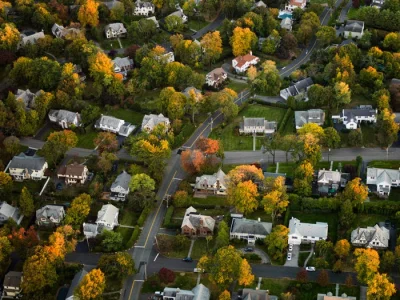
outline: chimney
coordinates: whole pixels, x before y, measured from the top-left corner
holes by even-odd
[[[250,49],[249,54],[252,55],[252,51]]]
[[[261,220],[262,219],[258,218],[258,222],[261,222]]]

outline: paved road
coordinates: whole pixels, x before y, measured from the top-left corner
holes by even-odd
[[[199,39],[205,34],[210,31],[213,31],[219,27],[222,23],[225,18],[226,17],[222,14],[220,14],[216,19],[205,27],[204,27],[198,31],[194,34],[192,36],[193,39]]]

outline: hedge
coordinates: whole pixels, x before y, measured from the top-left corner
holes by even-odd
[[[140,215],[139,220],[138,218],[137,225],[139,225],[141,228],[144,224],[144,221],[145,223],[147,217],[151,210],[151,208],[150,207],[146,207],[142,212]]]
[[[284,220],[284,224],[287,228],[288,227],[290,215],[291,213],[290,207],[287,207],[285,214]]]
[[[368,202],[364,202],[362,206],[358,209],[357,208],[358,212],[360,212],[370,214],[381,214],[393,217],[396,213],[398,211],[400,211],[400,202],[396,201],[388,201],[384,200],[386,201]]]
[[[279,125],[278,132],[278,133],[282,134],[286,126],[287,121],[289,120],[293,112],[294,111],[290,108],[288,108],[282,120]]]
[[[281,103],[276,102],[278,103],[276,103],[266,102],[262,100],[255,98],[251,98],[250,100],[255,102],[259,104],[268,106],[282,108],[286,108],[288,107],[287,104]]]
[[[172,205],[168,207],[164,220],[163,225],[164,227],[168,227],[171,223],[171,221],[174,211],[174,206]]]
[[[139,237],[141,231],[139,226],[137,225],[136,225],[131,237],[127,243],[127,245],[126,243],[127,248],[131,248],[135,243]]]

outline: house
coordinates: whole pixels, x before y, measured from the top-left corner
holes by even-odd
[[[186,210],[183,221],[181,227],[181,233],[189,237],[204,237],[212,234],[215,226],[215,221],[212,217],[198,214],[196,209],[191,206]]]
[[[35,93],[31,92],[28,88],[27,90],[18,89],[16,95],[15,93],[15,97],[18,101],[22,101],[24,103],[25,109],[30,109],[35,108],[35,101],[36,97],[40,95],[42,92],[41,90]]]
[[[285,6],[285,10],[290,11],[292,11],[296,9],[296,8],[305,9],[307,2],[306,0],[290,0],[288,4]]]
[[[336,296],[332,296],[334,295],[330,292],[329,292],[326,294],[318,294],[317,296],[317,300],[357,300],[357,298],[356,297],[348,296],[344,293],[340,296],[338,296],[338,291],[336,291]]]
[[[280,24],[281,28],[288,30],[288,31],[292,31],[293,20],[290,18],[287,17],[283,19],[282,20]]]
[[[188,87],[181,93],[183,94],[188,98],[190,98],[192,93],[194,92],[196,100],[197,102],[202,96],[202,92],[194,87]]]
[[[19,225],[21,222],[23,218],[23,215],[20,214],[19,208],[14,207],[10,205],[4,201],[0,205],[0,224],[4,224],[6,222],[11,218],[13,220]]]
[[[23,281],[23,276],[22,272],[9,271],[5,276],[4,278],[3,285],[3,291],[1,297],[1,299],[19,299],[22,297],[21,293],[22,291],[21,284]]]
[[[165,287],[162,294],[162,299],[165,300],[209,300],[210,298],[210,292],[208,288],[202,284],[201,283],[191,290],[185,290],[178,288]]]
[[[244,134],[251,134],[256,133],[267,134],[271,134],[275,132],[277,128],[277,123],[278,122],[265,120],[265,118],[249,118],[243,117],[243,122],[240,123],[239,133]]]
[[[74,162],[74,163],[60,167],[57,173],[57,178],[65,178],[65,183],[68,184],[78,184],[76,183],[84,184],[86,181],[88,174],[88,170],[87,166]]]
[[[65,216],[65,211],[63,206],[55,205],[47,205],[37,210],[36,211],[36,223],[38,226],[45,225],[52,225],[57,226],[61,223]]]
[[[97,216],[96,224],[102,229],[113,230],[115,226],[118,226],[118,221],[119,209],[113,205],[111,204],[105,204],[107,205],[103,205]]]
[[[371,123],[376,123],[378,114],[377,109],[372,109],[372,107],[368,105],[364,106],[354,109],[342,109],[342,112],[338,115],[332,115],[332,119],[335,121],[339,121],[343,123],[347,129],[357,129],[363,121]]]
[[[134,65],[133,59],[130,59],[127,55],[127,57],[120,58],[122,57],[117,57],[114,59],[112,61],[114,65],[114,72],[122,74],[124,77],[124,79],[127,75],[129,71],[133,69]]]
[[[125,171],[122,172],[122,173],[118,175],[114,182],[112,184],[110,189],[111,191],[110,198],[111,200],[120,201],[125,201],[126,197],[129,193],[130,189],[129,188],[129,184],[132,176]]]
[[[81,121],[81,117],[79,113],[60,109],[62,110],[50,110],[48,114],[49,120],[54,123],[56,123],[64,129],[67,129],[73,127],[78,127],[82,125]]]
[[[301,80],[291,85],[287,88],[283,89],[280,91],[280,95],[283,99],[287,100],[290,96],[298,98],[304,99],[304,101],[308,101],[307,92],[310,86],[314,84],[311,78],[307,76],[307,78]]]
[[[256,239],[265,240],[266,236],[270,234],[272,229],[272,223],[262,222],[259,220],[254,220],[243,218],[236,218],[236,217],[232,219],[230,231],[230,239],[241,239],[247,240],[248,244],[255,245]]]
[[[104,31],[105,29],[105,34],[107,39],[125,37],[127,33],[127,31],[123,23],[113,23],[105,26]]]
[[[227,78],[227,73],[221,68],[217,68],[213,70],[206,75],[206,84],[211,87],[218,88]]]
[[[134,130],[136,126],[117,118],[110,116],[101,115],[100,119],[96,121],[95,127],[96,129],[100,129],[104,131],[112,132],[119,135],[126,137],[130,135]]]
[[[353,20],[347,20],[346,26],[344,28],[344,37],[347,38],[351,37],[352,38],[360,38],[363,36],[364,30],[364,23],[363,21]]]
[[[97,224],[89,223],[83,223],[83,233],[86,239],[94,238],[99,234],[98,230],[98,226]]]
[[[155,7],[153,3],[149,2],[142,2],[139,0],[135,2],[135,8],[133,14],[133,15],[140,16],[147,16],[150,14],[154,14],[155,12]]]
[[[56,23],[52,26],[52,27],[51,31],[56,38],[64,38],[68,37],[75,38],[81,35],[81,32],[79,28],[69,27],[71,28],[66,28],[63,26]]]
[[[45,170],[48,168],[48,165],[44,158],[35,155],[31,156],[26,155],[26,154],[21,152],[19,155],[14,156],[8,166],[9,172],[13,179],[17,181],[22,181],[28,179],[36,180],[40,180],[46,178],[44,175]]]
[[[150,115],[145,115],[142,122],[141,129],[142,131],[151,132],[157,125],[162,124],[166,127],[166,132],[169,128],[170,124],[170,122],[169,118],[163,116],[163,114],[156,115],[154,114],[148,114]]]
[[[385,196],[389,196],[392,186],[396,187],[400,186],[400,170],[375,168],[367,167],[367,185],[374,189],[379,195]]]
[[[156,26],[156,28],[159,28],[159,23],[155,16],[151,16],[153,17],[149,17],[145,19],[150,20],[154,22]]]
[[[321,194],[327,194],[329,195],[336,194],[339,189],[340,188],[344,188],[346,185],[350,176],[349,175],[348,173],[342,173],[336,170],[336,171],[322,169],[318,171],[317,180],[318,188],[318,192]]]
[[[227,185],[225,180],[226,176],[226,174],[220,169],[219,168],[218,172],[212,175],[203,175],[199,177],[196,177],[196,181],[194,185],[194,189],[196,193],[214,194],[221,195],[226,195]]]
[[[241,298],[239,299],[248,300],[278,300],[278,297],[273,295],[271,295],[269,294],[269,290],[263,290],[244,288],[246,289],[243,289]]]
[[[252,55],[252,51],[250,51],[250,53],[243,56],[239,56],[232,60],[232,65],[236,72],[238,73],[242,73],[247,71],[247,70],[250,66],[258,64],[260,61],[261,60],[257,57]]]
[[[252,8],[252,9],[263,8],[267,8],[267,6],[264,2],[260,0],[261,1],[259,1],[255,3],[254,4]]]
[[[377,250],[381,249],[385,249],[389,247],[390,231],[384,226],[379,226],[377,223],[374,227],[358,228],[352,231],[351,236],[351,242],[353,246],[358,247],[372,248]]]
[[[385,1],[386,0],[372,0],[371,5],[373,7],[377,7],[375,8],[381,9]]]
[[[328,224],[323,222],[316,222],[316,224],[306,223],[301,223],[301,221],[293,217],[289,220],[289,225],[288,244],[299,245],[303,243],[314,243],[320,240],[326,240],[328,235]]]
[[[295,123],[296,129],[300,129],[301,128],[306,124],[310,123],[314,123],[320,125],[321,127],[324,123],[325,119],[325,113],[323,110],[319,109],[310,109],[312,110],[304,111],[295,111]]]
[[[110,10],[110,11],[115,8],[122,7],[120,8],[124,9],[123,3],[120,1],[115,0],[111,1],[106,1],[100,3],[104,5]]]
[[[84,269],[83,269],[77,273],[74,277],[68,290],[65,300],[79,300],[75,295],[74,297],[75,290],[79,285],[88,272]]]
[[[176,11],[167,16],[168,17],[172,16],[176,16],[180,18],[181,18],[182,22],[182,23],[186,23],[188,19],[186,15],[184,14],[182,9],[180,9]]]
[[[22,48],[28,45],[32,45],[36,44],[38,40],[44,38],[45,36],[43,31],[39,31],[41,32],[37,32],[30,35],[27,35],[23,33],[20,34],[20,41],[17,46],[17,50],[18,49]]]

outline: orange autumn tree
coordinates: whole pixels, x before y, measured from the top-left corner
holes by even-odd
[[[28,249],[32,249],[35,246],[39,244],[39,241],[37,233],[33,226],[32,226],[27,230],[24,229],[26,228],[13,229],[12,233],[8,235],[8,237],[12,244],[15,249],[20,257],[20,258],[25,259]]]
[[[187,150],[181,153],[181,160],[182,166],[186,172],[192,174],[200,172],[201,169],[204,165],[206,160],[203,154],[200,150],[194,149],[196,150]]]
[[[195,147],[207,155],[212,155],[217,153],[220,149],[220,142],[217,140],[212,139],[201,136],[197,141]]]
[[[229,291],[228,290],[224,290],[219,296],[218,300],[231,300],[231,296]]]
[[[242,261],[240,267],[240,273],[239,280],[238,280],[240,285],[247,286],[251,285],[254,281],[255,276],[252,273],[251,267],[246,259],[242,259]]]
[[[227,175],[228,179],[230,185],[236,185],[240,182],[249,180],[256,181],[261,181],[265,178],[264,177],[262,170],[253,165],[240,165],[231,170]]]
[[[99,147],[97,148],[100,154],[104,152],[108,152],[113,153],[117,151],[118,149],[118,141],[115,134],[110,132],[100,132],[93,141],[95,146]]]
[[[348,182],[342,194],[343,198],[352,202],[353,206],[356,206],[363,203],[367,198],[368,194],[368,187],[364,184],[362,183],[360,178],[356,177],[352,181]]]
[[[98,11],[99,3],[93,0],[86,0],[80,8],[78,12],[78,19],[79,21],[82,25],[84,28],[87,24],[88,25],[92,27],[96,27],[99,23],[99,15]]]
[[[105,288],[105,276],[103,272],[99,269],[94,269],[87,274],[86,274],[79,285],[76,289],[74,294],[81,300],[87,300],[96,299],[102,295]]]
[[[50,258],[53,260],[60,260],[60,261],[64,260],[66,253],[74,251],[77,243],[76,237],[77,233],[70,225],[67,225],[56,228],[58,229],[49,237],[49,245],[44,246],[44,250],[48,253]]]

